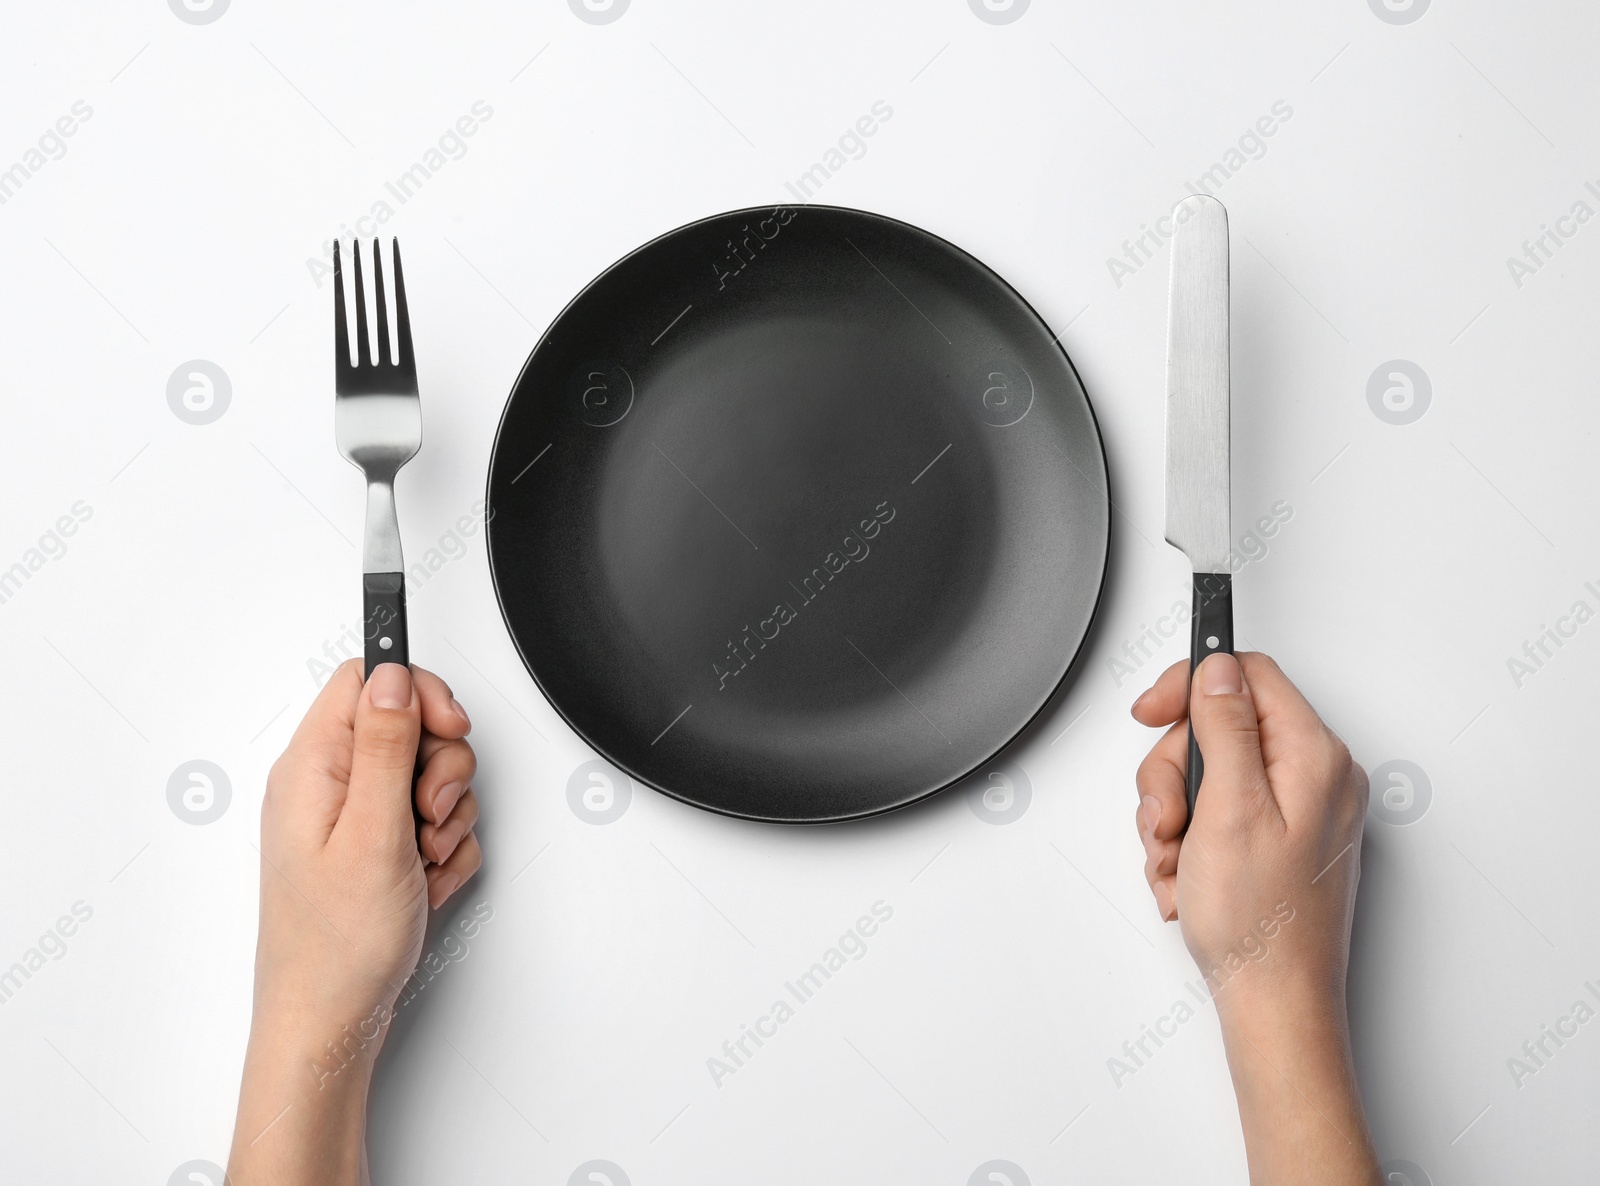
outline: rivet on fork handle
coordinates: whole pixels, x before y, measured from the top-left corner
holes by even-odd
[[[409,656],[404,573],[368,573],[363,575],[364,597],[363,627],[365,670],[368,679],[379,664],[390,662],[409,665]]]

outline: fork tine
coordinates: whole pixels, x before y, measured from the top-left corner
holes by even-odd
[[[388,366],[392,362],[389,329],[380,241],[375,237],[373,246],[374,262],[374,280],[376,300],[377,344],[378,362],[380,366]]]
[[[336,375],[349,367],[349,341],[339,243],[336,238],[333,245],[333,264],[335,283],[335,353]]]
[[[371,366],[371,356],[368,334],[367,315],[359,239],[353,245],[357,334],[357,365],[363,367]]]
[[[402,265],[398,238],[394,238],[392,245],[398,349],[397,364],[414,379],[416,372],[407,300],[404,286]]]

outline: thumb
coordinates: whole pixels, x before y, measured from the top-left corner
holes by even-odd
[[[1203,778],[1195,813],[1237,815],[1273,802],[1261,752],[1259,726],[1255,704],[1238,662],[1232,654],[1218,653],[1207,657],[1200,665],[1190,688],[1190,722],[1204,763]]]
[[[356,707],[349,789],[341,819],[350,821],[360,834],[373,837],[391,834],[410,837],[413,833],[413,786],[421,728],[421,705],[408,667],[394,663],[379,664],[365,684]]]

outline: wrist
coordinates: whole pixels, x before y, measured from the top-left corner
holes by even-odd
[[[306,958],[297,952],[276,959],[263,952],[258,954],[253,999],[252,1029],[269,1028],[285,1037],[314,1037],[317,1043],[342,1040],[345,1026],[353,1031],[361,1025],[370,1041],[374,1022],[386,1030],[398,989],[384,978],[363,972],[355,974],[326,959]]]
[[[308,1093],[322,1094],[334,1087],[365,1087],[370,1080],[372,1065],[387,1035],[394,1011],[384,1002],[364,1007],[339,1000],[309,1000],[299,997],[276,995],[258,999],[252,1020],[248,1052],[250,1058]]]
[[[1348,1018],[1343,977],[1302,971],[1284,973],[1252,968],[1259,975],[1242,977],[1212,985],[1213,998],[1225,1036],[1230,1033],[1275,1044],[1286,1036],[1299,1040],[1308,1033],[1347,1035]]]
[[[374,1060],[386,1029],[366,1028],[367,1038],[358,1022],[335,1013],[290,1004],[280,999],[266,1008],[259,997],[247,1048],[230,1168],[231,1180],[261,1180],[285,1183],[354,1183],[360,1180],[365,1114]]]
[[[1319,1165],[1325,1182],[1377,1182],[1377,1166],[1355,1078],[1342,976],[1286,975],[1227,985],[1216,992],[1215,999],[1250,1163],[1252,1182],[1298,1181],[1306,1165]]]

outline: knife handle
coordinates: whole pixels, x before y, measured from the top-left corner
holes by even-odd
[[[1233,619],[1231,592],[1231,573],[1194,573],[1193,578],[1193,595],[1191,619],[1191,680],[1205,656],[1216,653],[1234,654]],[[1204,774],[1203,759],[1196,742],[1191,719],[1188,735],[1188,760],[1186,776],[1188,819],[1192,822],[1198,791]]]
[[[363,624],[365,673],[368,678],[379,664],[390,662],[409,665],[409,656],[404,573],[363,573],[364,599]]]

